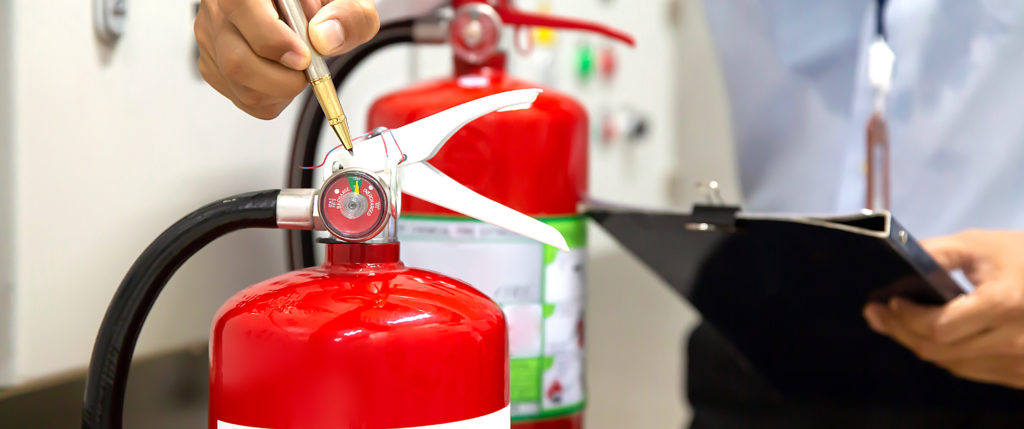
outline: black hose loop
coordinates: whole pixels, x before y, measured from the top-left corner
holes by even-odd
[[[241,194],[208,204],[186,216],[166,230],[146,248],[133,264],[119,286],[107,310],[100,327],[90,361],[83,404],[82,429],[121,429],[125,394],[129,370],[135,346],[145,320],[162,289],[180,266],[199,250],[214,240],[233,231],[250,228],[277,228],[276,214],[278,190],[268,190]]]

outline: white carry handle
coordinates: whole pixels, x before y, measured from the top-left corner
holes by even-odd
[[[412,196],[519,234],[564,251],[570,251],[562,234],[555,228],[485,197],[457,182],[427,163],[419,163],[400,169],[403,179],[403,192]]]

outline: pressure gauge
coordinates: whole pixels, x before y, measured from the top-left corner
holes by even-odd
[[[322,188],[319,200],[319,212],[324,225],[331,234],[342,240],[350,242],[361,242],[369,240],[379,234],[387,224],[390,207],[385,188],[377,177],[371,173],[360,169],[345,169],[336,173],[327,180]]]

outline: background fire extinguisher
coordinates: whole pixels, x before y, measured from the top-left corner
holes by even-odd
[[[400,212],[402,191],[567,251],[568,246],[557,230],[473,192],[426,164],[457,129],[480,116],[509,107],[527,108],[542,90],[527,89],[488,96],[399,128],[360,138],[351,156],[342,150],[324,160],[333,173],[319,188],[273,190],[232,196],[202,207],[167,229],[136,260],[116,292],[101,325],[90,363],[83,409],[83,429],[120,428],[128,375],[135,344],[146,316],[168,279],[190,256],[219,236],[244,228],[320,229],[328,231],[326,259],[321,266],[294,271],[245,288],[222,306],[214,321],[210,341],[210,403],[208,427],[214,429],[301,428],[506,428],[510,425],[507,326],[502,309],[485,295],[461,281],[435,272],[409,268],[400,262],[395,223]]]
[[[585,297],[584,275],[586,223],[578,207],[587,190],[588,119],[584,108],[573,98],[546,88],[532,108],[481,118],[458,131],[432,163],[447,175],[491,199],[538,218],[562,232],[572,249],[569,254],[523,239],[416,198],[404,198],[399,233],[403,241],[403,258],[413,264],[448,273],[474,284],[503,307],[510,326],[512,420],[516,429],[580,429],[585,398],[583,318]],[[368,123],[374,126],[393,126],[414,121],[471,99],[505,91],[539,86],[508,75],[504,47],[512,44],[507,35],[531,26],[592,31],[632,44],[631,36],[599,24],[523,12],[513,8],[510,1],[453,0],[450,13],[431,13],[408,20],[386,21],[376,39],[333,62],[332,71],[339,86],[357,63],[378,49],[398,43],[450,43],[454,53],[454,76],[423,83],[380,97],[370,108]],[[311,98],[301,114],[290,166],[312,162],[323,119]],[[312,235],[293,233],[288,243],[293,267],[313,265]],[[312,174],[293,170],[288,186],[305,186],[312,181]]]

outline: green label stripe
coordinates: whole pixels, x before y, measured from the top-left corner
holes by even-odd
[[[559,417],[580,412],[585,408],[586,402],[584,401],[576,404],[564,407],[544,410],[534,414],[518,416],[513,415],[510,420],[513,422],[518,422],[532,420],[539,420]]]
[[[555,304],[551,303],[544,303],[542,309],[542,317],[545,319],[549,318],[550,316],[554,314],[555,308]]]
[[[552,219],[540,219],[545,223],[554,227],[563,235],[570,249],[575,249],[585,247],[587,240],[587,223],[581,215],[580,217]],[[559,254],[560,250],[554,247],[545,245],[543,251],[543,265],[551,264]]]
[[[551,356],[543,356],[539,358],[540,360],[541,366],[541,370],[544,371],[548,370],[552,368],[554,364],[554,358]]]
[[[584,217],[580,216],[573,217],[551,218],[538,218],[543,222],[553,227],[561,233],[565,238],[570,249],[584,247],[587,242],[587,225]]]
[[[539,402],[541,399],[541,392],[542,388],[540,383],[541,365],[540,359],[533,357],[526,358],[514,358],[510,359],[510,398],[511,402]]]

